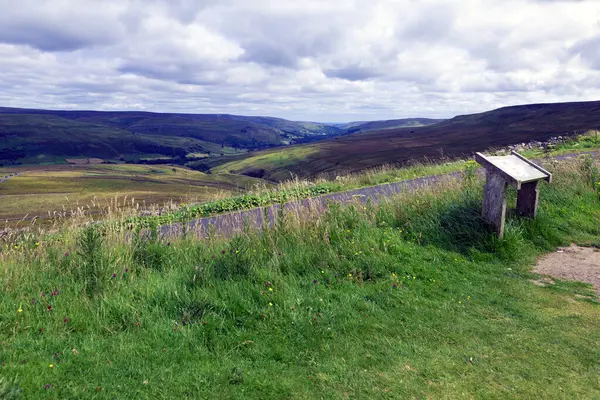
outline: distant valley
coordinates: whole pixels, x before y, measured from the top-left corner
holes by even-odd
[[[199,159],[237,155],[250,151],[288,145],[312,142],[362,131],[374,129],[373,122],[361,122],[346,124],[331,124],[289,121],[281,118],[241,116],[225,114],[186,114],[135,112],[69,111],[25,109],[0,107],[0,164],[7,165],[21,164],[62,163],[65,159],[96,158],[116,162],[151,163],[176,163],[181,164]],[[382,126],[403,127],[435,123],[439,120],[415,119],[381,121]]]
[[[318,175],[357,171],[384,164],[402,164],[417,160],[464,156],[480,150],[534,140],[542,141],[551,137],[600,127],[600,102],[538,104],[506,107],[482,113],[458,116],[448,120],[417,118],[341,123],[296,122],[278,118],[243,116],[224,114],[186,114],[135,112],[71,111],[0,108],[0,165],[86,163],[93,158],[97,163],[176,164],[209,173],[239,174],[274,182],[285,180],[292,176],[311,177]]]

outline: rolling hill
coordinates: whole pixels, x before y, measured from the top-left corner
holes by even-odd
[[[0,163],[31,162],[51,161],[57,158],[72,157],[98,157],[102,158],[136,160],[147,155],[180,158],[190,153],[199,153],[209,155],[223,155],[284,145],[308,142],[345,133],[343,128],[321,123],[288,121],[283,119],[266,117],[250,117],[222,114],[174,114],[138,112],[63,111],[24,109],[0,107]]]
[[[213,166],[212,171],[238,173],[274,181],[288,180],[291,175],[310,177],[320,174],[332,174],[342,171],[356,171],[384,164],[404,163],[425,158],[433,159],[448,156],[454,157],[468,155],[486,148],[537,140],[541,141],[557,135],[567,135],[577,131],[600,128],[600,101],[586,102],[539,104],[506,107],[482,113],[459,116],[433,125],[421,127],[383,129],[376,131],[360,132],[315,143],[257,152],[221,160],[222,165]]]

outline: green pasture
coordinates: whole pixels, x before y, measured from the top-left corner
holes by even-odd
[[[303,399],[308,398],[435,399],[591,399],[600,398],[600,306],[590,285],[560,281],[549,287],[534,286],[530,269],[539,255],[570,243],[600,246],[600,189],[594,186],[600,178],[599,166],[588,159],[546,164],[554,174],[553,184],[542,184],[539,214],[535,221],[517,218],[510,211],[504,239],[490,235],[479,217],[483,182],[467,170],[465,176],[418,192],[408,192],[377,206],[357,204],[331,207],[325,215],[299,218],[282,214],[273,228],[260,233],[248,232],[228,240],[163,239],[151,234],[129,237],[95,225],[48,236],[16,235],[4,241],[0,254],[0,281],[4,290],[0,300],[0,398],[128,398]],[[511,191],[508,205],[514,208],[515,196]]]

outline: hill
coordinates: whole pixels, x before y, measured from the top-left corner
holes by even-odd
[[[137,160],[146,156],[183,157],[190,153],[209,155],[220,155],[317,140],[325,137],[343,134],[344,129],[331,125],[309,122],[297,122],[268,117],[250,117],[222,114],[179,114],[136,112],[63,111],[23,109],[0,107],[0,163],[55,161],[56,158],[73,157],[93,157]]]
[[[600,127],[600,101],[590,102],[539,104],[506,107],[482,113],[459,116],[433,125],[421,127],[383,129],[378,131],[360,132],[311,144],[251,153],[242,156],[221,160],[222,164],[212,168],[213,172],[233,172],[275,181],[287,180],[292,174],[302,177],[361,170],[383,164],[405,163],[426,158],[435,159],[448,156],[452,157],[465,156],[482,149],[536,140],[542,141],[551,137]]]
[[[406,119],[399,119],[378,121],[358,122],[353,122],[343,125],[344,130],[349,134],[354,133],[396,128],[409,128],[433,125],[444,121],[446,120],[440,119],[414,118],[410,118]]]

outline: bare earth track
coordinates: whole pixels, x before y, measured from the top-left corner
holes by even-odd
[[[591,283],[600,296],[600,249],[592,247],[581,247],[574,244],[567,248],[561,248],[557,252],[549,254],[540,259],[534,269],[534,272],[543,275],[548,275],[561,279]]]

